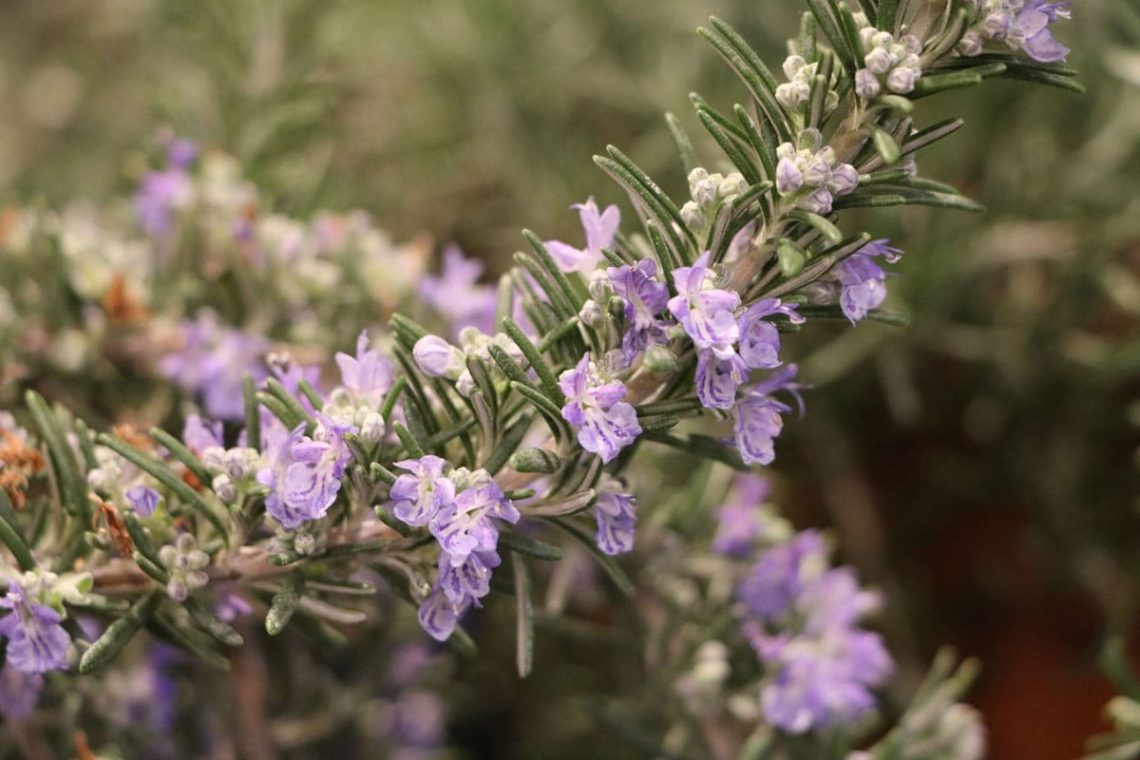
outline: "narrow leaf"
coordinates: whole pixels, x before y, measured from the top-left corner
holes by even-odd
[[[298,570],[294,570],[286,578],[280,589],[274,594],[271,605],[265,620],[265,629],[269,635],[276,636],[282,632],[298,608],[305,585],[305,576]]]
[[[152,617],[158,606],[161,592],[155,590],[149,592],[136,601],[124,616],[114,621],[81,657],[78,669],[81,674],[90,674],[108,665],[121,651],[146,622]]]

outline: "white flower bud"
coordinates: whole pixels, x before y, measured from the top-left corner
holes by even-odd
[[[706,227],[706,220],[704,211],[693,201],[688,201],[682,207],[680,211],[682,220],[689,229],[695,232],[700,232]]]
[[[893,63],[890,53],[884,47],[875,47],[865,55],[864,60],[867,69],[877,75],[882,75],[887,73],[890,69]]]
[[[721,199],[727,199],[742,193],[748,188],[748,184],[744,177],[740,173],[734,172],[726,177],[721,183],[718,192]]]
[[[699,183],[708,178],[709,174],[704,168],[696,167],[689,174],[687,178],[691,194],[694,187]]]
[[[579,312],[579,318],[582,323],[594,328],[598,328],[602,326],[605,320],[605,313],[601,306],[593,299],[588,299],[583,305]]]
[[[796,55],[790,55],[785,60],[783,64],[783,72],[788,80],[793,80],[803,67],[807,65],[805,60],[802,56]]]
[[[224,473],[220,473],[214,477],[211,487],[215,494],[220,498],[222,502],[228,505],[232,505],[237,501],[238,495],[237,489],[230,477]]]
[[[881,90],[881,86],[875,74],[868,69],[864,68],[858,70],[855,75],[855,90],[858,96],[864,99],[869,100],[878,96]]]

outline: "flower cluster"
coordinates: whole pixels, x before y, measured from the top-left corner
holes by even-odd
[[[959,52],[966,56],[978,56],[988,41],[1003,42],[1013,50],[1021,50],[1037,61],[1048,63],[1064,61],[1070,50],[1053,38],[1049,26],[1059,20],[1071,18],[1071,2],[1051,2],[1047,0],[973,0],[978,21],[966,31],[958,45]]]
[[[191,592],[204,586],[210,581],[205,569],[209,563],[209,556],[197,546],[197,542],[190,533],[179,533],[173,544],[163,546],[159,551],[159,558],[168,575],[166,590],[169,597],[177,602],[185,601]]]
[[[778,86],[775,91],[775,99],[790,112],[803,112],[810,101],[813,84],[819,68],[819,62],[808,63],[801,55],[794,54],[787,57],[782,66],[784,74],[789,81]],[[838,104],[838,94],[834,89],[834,74],[833,81],[829,82],[824,104],[824,111],[832,111]]]
[[[859,628],[860,619],[880,606],[880,595],[861,589],[852,568],[829,568],[828,551],[820,534],[809,529],[790,541],[767,548],[739,587],[738,596],[743,610],[745,633],[767,671],[760,700],[765,717],[772,725],[791,733],[802,733],[814,729],[853,724],[874,707],[873,689],[883,684],[894,668],[880,635]]]
[[[724,175],[717,173],[710,174],[703,168],[693,168],[687,177],[691,200],[685,203],[680,210],[681,217],[690,230],[697,234],[703,234],[708,230],[718,208],[746,190],[749,184],[740,173],[734,172]]]
[[[832,146],[824,145],[820,132],[812,127],[801,132],[797,144],[784,143],[777,147],[776,188],[781,197],[799,208],[818,214],[827,214],[831,212],[834,196],[849,194],[855,190],[860,179],[853,165],[839,162]]]
[[[249,374],[258,382],[268,375],[263,360],[269,350],[269,343],[264,337],[223,325],[212,311],[203,310],[194,321],[187,321],[182,324],[181,346],[164,357],[159,364],[159,372],[187,392],[201,397],[204,410],[211,418],[226,420],[240,419],[244,411],[242,384],[245,375]]]
[[[520,517],[518,510],[486,471],[461,468],[450,470],[446,460],[428,455],[417,459],[396,462],[395,466],[405,471],[392,485],[389,495],[392,511],[396,518],[413,527],[426,527],[439,544],[438,578],[431,592],[420,606],[419,619],[422,626],[432,637],[442,641],[450,637],[463,614],[489,593],[492,570],[502,562],[497,550],[499,535],[498,521],[517,523]]]
[[[869,100],[874,99],[885,89],[888,93],[902,95],[912,92],[922,73],[920,58],[922,42],[913,35],[904,35],[897,40],[890,32],[880,30],[868,24],[863,16],[856,23],[862,22],[859,34],[864,52],[863,67],[855,72],[855,91],[862,98]]]

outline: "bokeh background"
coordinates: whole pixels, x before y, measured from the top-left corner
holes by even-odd
[[[1068,758],[1078,754],[1086,737],[1105,728],[1099,711],[1112,692],[1096,665],[1106,634],[1134,634],[1140,589],[1137,432],[1140,412],[1140,6],[1135,0],[1081,0],[1060,32],[1088,89],[1086,96],[1004,82],[943,96],[922,118],[965,115],[967,127],[926,154],[922,173],[955,185],[990,208],[984,216],[926,209],[869,213],[858,219],[908,252],[892,285],[893,307],[911,315],[911,327],[811,328],[793,343],[811,390],[808,416],[787,426],[776,474],[782,499],[799,525],[835,525],[844,557],[890,595],[885,628],[906,674],[915,675],[943,641],[981,659],[986,667],[971,699],[986,714],[994,758]],[[0,201],[55,205],[131,192],[145,166],[145,151],[163,129],[234,153],[277,209],[301,216],[316,208],[365,208],[399,240],[423,231],[503,269],[528,226],[547,238],[575,239],[577,220],[567,207],[589,195],[619,203],[619,193],[589,160],[608,143],[618,144],[668,188],[677,191],[685,183],[661,114],[674,111],[697,134],[687,94],[694,89],[716,104],[743,98],[733,75],[692,31],[712,13],[730,21],[770,60],[782,58],[782,38],[793,31],[799,4],[769,0],[200,0],[189,4],[148,0],[3,0],[0,51]],[[565,650],[539,650],[538,678],[519,685],[508,667],[486,662],[461,673],[452,738],[472,756],[571,757],[590,742],[588,723],[527,710],[534,694],[607,687],[587,667],[591,649]]]

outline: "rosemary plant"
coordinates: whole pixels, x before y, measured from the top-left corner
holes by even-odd
[[[518,672],[532,672],[537,586],[575,545],[586,548],[623,593],[701,610],[716,633],[681,639],[672,675],[685,730],[669,733],[652,751],[684,754],[695,746],[720,756],[977,757],[982,749],[978,717],[957,702],[973,670],[943,657],[894,729],[876,734],[870,720],[893,665],[880,636],[861,626],[880,601],[846,568],[831,568],[825,538],[812,531],[797,534],[765,504],[762,485],[738,475],[709,552],[657,552],[653,584],[638,586],[615,559],[639,541],[636,465],[665,449],[683,451],[696,480],[701,459],[739,470],[772,463],[784,418],[806,391],[782,356],[782,341],[820,319],[906,321],[884,309],[887,272],[902,252],[860,228],[855,209],[916,204],[976,212],[980,205],[918,172],[917,154],[962,127],[961,118],[926,124],[916,110],[926,96],[1007,77],[1080,91],[1050,26],[1068,15],[1068,4],[1031,0],[810,0],[780,73],[774,73],[738,33],[716,18],[699,31],[745,85],[747,101],[723,111],[694,94],[695,117],[722,151],[713,160],[699,157],[678,118],[666,117],[689,181],[689,198],[673,200],[628,156],[613,146],[594,161],[629,194],[637,223],[622,228],[619,208],[579,204],[585,243],[552,241],[526,230],[526,248],[494,289],[477,285],[481,269],[455,251],[420,293],[433,308],[391,318],[388,336],[360,335],[354,353],[337,353],[338,382],[322,384],[319,368],[271,351],[268,338],[223,328],[211,314],[184,326],[157,368],[202,404],[179,434],[121,426],[103,433],[31,390],[20,416],[0,419],[0,538],[6,546],[2,632],[8,641],[1,690],[10,719],[32,716],[47,673],[62,672],[59,688],[111,666],[142,630],[221,668],[246,644],[236,619],[260,614],[271,637],[296,624],[320,630],[364,624],[367,614],[344,601],[374,588],[359,572],[379,573],[412,606],[426,635],[470,652],[476,644],[463,628],[493,591],[515,597]],[[265,269],[301,288],[297,302],[373,297],[408,265],[364,223],[315,225],[308,233],[285,218],[266,225],[241,189],[189,144],[171,140],[164,169],[149,174],[134,201],[142,229],[159,257],[183,250],[166,244],[190,208],[224,210],[197,225],[197,250],[238,252],[232,279],[202,272],[239,291],[264,330],[290,331],[291,319],[260,299],[262,291],[290,292],[281,282],[241,280],[276,229],[275,249],[291,253]],[[111,279],[93,288],[108,313],[141,322],[128,282]],[[744,644],[751,702],[722,701],[735,649],[723,641]],[[324,280],[319,254],[339,250],[347,278]],[[343,342],[343,314],[309,320],[333,342]],[[67,246],[59,231],[41,230],[40,244]],[[380,251],[389,258],[361,264],[351,258]],[[450,334],[433,335],[420,321],[444,325]],[[379,272],[362,289],[360,271]]]

